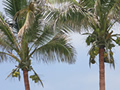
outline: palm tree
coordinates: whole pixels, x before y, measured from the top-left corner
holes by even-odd
[[[30,90],[28,74],[29,71],[33,71],[35,75],[31,75],[30,78],[37,83],[41,83],[42,87],[43,85],[42,81],[40,78],[33,68],[31,64],[31,60],[34,60],[33,56],[36,56],[36,60],[40,60],[44,62],[52,62],[57,60],[62,62],[73,63],[75,62],[75,51],[73,47],[68,43],[67,42],[66,36],[63,32],[58,29],[57,28],[55,33],[53,30],[53,25],[48,23],[47,25],[43,19],[42,21],[42,12],[38,11],[38,9],[42,11],[41,7],[35,8],[37,7],[34,7],[36,3],[34,2],[27,2],[28,0],[22,4],[23,6],[16,8],[18,3],[23,3],[22,0],[6,0],[4,3],[6,7],[5,9],[7,13],[11,18],[11,19],[15,20],[14,24],[12,21],[13,27],[9,26],[12,24],[10,23],[6,23],[2,16],[0,14],[0,45],[2,49],[1,51],[0,49],[0,56],[1,60],[10,57],[17,62],[18,62],[18,64],[14,70],[9,74],[7,78],[12,75],[12,77],[18,77],[20,81],[20,68],[23,72],[25,88],[25,90]],[[39,3],[40,6],[43,3]],[[16,7],[14,6],[15,4],[16,6]],[[14,19],[13,17],[14,15]]]
[[[89,52],[90,57],[89,61],[91,62],[88,64],[93,64],[97,61],[95,61],[95,57],[99,54],[99,77],[100,83],[99,81],[100,86],[100,90],[105,90],[105,73],[104,62],[108,63],[111,65],[115,66],[114,63],[114,61],[112,49],[116,45],[112,42],[114,42],[120,45],[120,41],[119,34],[113,34],[113,30],[111,30],[112,26],[117,22],[119,22],[120,18],[118,15],[119,9],[119,0],[81,0],[78,2],[74,0],[57,0],[56,3],[64,2],[68,2],[66,3],[62,3],[60,7],[51,7],[50,11],[52,12],[54,17],[53,18],[58,21],[55,22],[57,27],[64,22],[64,26],[65,24],[70,26],[79,32],[80,32],[80,27],[81,27],[88,30],[91,29],[93,30],[89,31],[93,33],[83,33],[88,36],[86,40],[87,45],[92,45],[92,47]],[[48,0],[50,4],[52,4],[54,0]]]

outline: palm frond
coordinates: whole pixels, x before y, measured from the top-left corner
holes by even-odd
[[[16,56],[10,52],[8,50],[6,54],[6,52],[0,52],[0,56],[2,60],[4,60],[8,58],[6,56],[12,57],[14,59],[18,62],[20,63],[20,59]]]
[[[29,29],[32,24],[33,24],[34,20],[34,3],[31,2],[27,7],[21,10],[20,10],[15,14],[14,19],[15,20],[19,30],[18,35],[18,37],[22,37],[23,33],[26,33],[28,29],[28,27]]]
[[[34,16],[33,13],[28,12],[26,16],[26,19],[24,24],[21,28],[18,33],[18,37],[22,37],[24,32],[25,34],[27,31],[26,30],[31,27],[30,26],[32,23],[33,25],[34,19],[33,20]]]
[[[7,15],[8,17],[9,15],[9,18],[13,19],[14,15],[20,10],[26,8],[28,4],[28,0],[4,0],[3,3],[4,7],[5,5],[4,9]]]
[[[46,0],[48,3],[53,4],[57,4],[55,3],[59,4],[67,2],[71,2],[78,5],[78,3],[81,1],[71,0]]]
[[[71,0],[71,2],[62,3],[59,5],[56,6],[58,7],[53,7],[49,8],[48,6],[48,8],[52,14],[51,14],[47,16],[50,17],[52,16],[55,24],[57,27],[62,25],[64,22],[64,25],[68,25],[75,29],[79,31],[81,30],[80,28],[84,27],[85,29],[89,29],[88,28],[90,24],[89,19],[88,17],[92,17],[90,16],[94,6],[92,6],[93,4],[93,2],[91,6],[88,7],[90,8],[83,8],[86,7],[81,5],[81,4],[74,0]]]
[[[34,42],[41,34],[42,33],[43,33],[42,27],[43,29],[44,25],[41,25],[41,20],[40,20],[42,15],[40,14],[36,16],[35,15],[34,22],[28,29],[26,33],[25,32],[23,37],[26,37],[24,39],[29,43]]]
[[[58,60],[59,62],[62,61],[60,62],[74,63],[75,61],[75,51],[73,47],[68,43],[65,43],[68,41],[62,36],[56,36],[55,38],[45,45],[37,49],[35,53],[37,56],[36,57],[41,60],[43,60],[43,62],[49,62]]]
[[[81,5],[85,8],[91,10],[93,9],[95,2],[95,0],[80,0],[79,3]]]
[[[52,28],[53,27],[47,26],[46,25],[43,31],[41,31],[40,36],[39,34],[37,39],[36,39],[34,44],[37,46],[41,46],[44,45],[50,41],[54,36],[54,34],[52,30],[51,32]]]
[[[14,49],[15,50],[19,50],[19,46],[17,42],[16,37],[14,36],[12,31],[8,24],[4,21],[4,20],[0,15],[0,28],[1,36],[0,34],[1,40],[2,41],[3,41],[5,45],[6,42],[6,46],[8,42],[8,45],[13,45]],[[12,49],[13,49],[13,48],[12,47]]]
[[[39,27],[40,26],[37,27],[36,25],[34,29],[30,28],[32,29],[28,30],[28,33],[26,33],[25,37],[27,38],[25,38],[27,42],[31,43],[32,46],[30,47],[33,48],[33,47],[38,48],[40,46],[42,46],[46,44],[54,37],[54,33],[52,27],[53,26],[48,26],[46,25],[43,29],[43,26]],[[36,24],[39,25],[41,24]],[[31,36],[32,34],[32,38]]]

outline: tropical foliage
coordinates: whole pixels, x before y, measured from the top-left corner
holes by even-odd
[[[92,45],[92,47],[89,52],[90,57],[89,62],[90,60],[90,65],[96,63],[95,58],[99,53],[99,60],[100,78],[100,90],[105,90],[105,83],[104,66],[104,62],[110,63],[111,64],[115,67],[113,55],[112,48],[115,47],[115,43],[119,44],[119,34],[113,34],[114,30],[111,30],[112,26],[117,22],[119,22],[120,19],[119,14],[119,4],[120,4],[119,0],[81,0],[78,2],[74,0],[58,0],[58,2],[56,3],[65,2],[61,4],[60,8],[58,7],[53,7],[56,8],[50,11],[53,12],[53,17],[56,19],[55,17],[57,16],[57,22],[59,27],[60,24],[58,23],[63,23],[70,26],[79,32],[80,32],[80,27],[85,30],[86,29],[92,33],[86,32],[88,33],[84,33],[84,35],[88,35],[87,39],[86,40],[87,45]],[[52,3],[53,0],[47,0]]]
[[[119,7],[119,1],[117,0],[105,0],[107,1],[101,0],[95,0],[97,1],[91,0],[93,1],[85,0],[81,0],[78,2],[74,0],[57,0],[56,3],[66,2],[67,1],[72,3],[63,4],[67,7],[68,5],[69,7],[67,9],[63,6],[52,11],[51,9],[51,12],[54,12],[54,16],[55,18],[57,13],[58,17],[59,15],[58,20],[59,18],[58,23],[63,23],[72,27],[73,28],[75,27],[73,26],[80,28],[80,27],[85,28],[87,27],[88,30],[88,28],[92,30],[91,33],[84,33],[85,35],[89,35],[86,40],[87,45],[90,45],[92,42],[93,47],[91,49],[89,53],[91,57],[90,56],[90,61],[95,58],[95,57],[99,52],[97,51],[99,51],[98,47],[102,45],[105,46],[106,50],[105,52],[108,54],[109,52],[109,61],[110,59],[110,58],[114,61],[112,55],[111,57],[110,55],[110,51],[112,53],[111,49],[115,46],[112,41],[116,42],[117,41],[117,45],[119,42],[119,34],[113,34],[113,30],[111,30],[112,26],[117,22],[119,22],[119,17],[118,13]],[[47,0],[52,3],[56,1],[53,0]],[[114,39],[116,38],[112,38],[116,36],[117,38],[118,36],[117,40]],[[98,49],[95,51],[95,47],[96,48]],[[113,62],[113,66],[114,66],[114,62]],[[93,54],[94,50],[95,52]],[[59,10],[60,9],[62,10]]]
[[[0,45],[2,49],[0,51],[0,56],[1,60],[10,57],[17,62],[18,62],[18,64],[15,69],[13,69],[11,73],[7,76],[18,77],[20,81],[20,70],[22,70],[24,75],[24,79],[25,87],[26,90],[30,90],[29,84],[28,73],[29,71],[33,71],[34,73],[35,74],[30,76],[30,77],[35,83],[40,82],[43,87],[43,84],[40,78],[33,68],[31,63],[32,62],[30,61],[35,59],[34,57],[36,56],[36,60],[40,60],[44,62],[52,62],[57,60],[57,61],[61,62],[74,63],[75,61],[75,51],[73,47],[67,42],[66,36],[61,30],[57,29],[56,28],[56,32],[54,32],[53,27],[53,25],[46,22],[45,23],[46,19],[42,19],[42,17],[44,14],[44,3],[42,2],[33,2],[26,0],[6,0],[5,2],[4,0],[5,10],[8,16],[9,17],[14,20],[9,23],[6,23],[6,22],[2,16],[0,16]],[[12,27],[11,25],[12,23]]]

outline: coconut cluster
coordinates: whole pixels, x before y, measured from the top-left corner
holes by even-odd
[[[36,84],[39,80],[39,77],[36,75],[31,75],[30,77]]]
[[[87,45],[91,45],[89,44],[92,43],[95,41],[95,37],[91,35],[87,37],[86,41]]]
[[[114,63],[113,54],[112,50],[111,52],[110,50],[110,58],[107,57],[109,57],[107,52],[104,52],[104,62],[109,63]]]
[[[12,73],[12,77],[17,77],[21,74],[20,73],[16,71]]]
[[[89,51],[89,54],[90,56],[89,63],[95,64],[96,63],[95,58],[99,53],[99,47],[95,46]],[[104,62],[107,63],[114,63],[113,54],[112,49],[111,51],[110,49],[108,53],[105,49],[104,56]]]
[[[95,64],[95,57],[98,55],[99,51],[99,47],[94,47],[89,51],[90,59],[90,63]]]

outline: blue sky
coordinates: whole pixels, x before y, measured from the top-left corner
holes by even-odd
[[[40,62],[32,62],[33,66],[43,81],[44,85],[44,88],[42,88],[40,84],[36,84],[32,81],[30,79],[30,84],[31,90],[99,90],[99,67],[98,58],[96,58],[97,64],[91,66],[91,68],[89,68],[89,57],[87,54],[90,47],[87,46],[84,41],[86,37],[78,34],[72,33],[74,34],[70,34],[70,37],[73,39],[70,41],[76,49],[77,53],[76,63],[74,64],[68,65],[70,64],[54,62],[54,63],[47,64]],[[13,62],[3,62],[5,63],[0,63],[0,90],[24,90],[24,83],[23,78],[22,76],[20,81],[17,79],[10,77],[6,80],[5,79],[7,76],[14,68],[17,63]],[[120,90],[120,47],[118,46],[117,46],[113,49],[116,67],[115,70],[111,67],[111,69],[109,64],[105,64],[105,68],[106,86],[106,90]],[[118,33],[120,33],[120,25],[116,24],[113,28]],[[3,11],[3,7],[1,3],[2,0],[0,2],[0,11]],[[21,77],[23,73],[21,71]],[[33,73],[28,73],[31,74]]]

